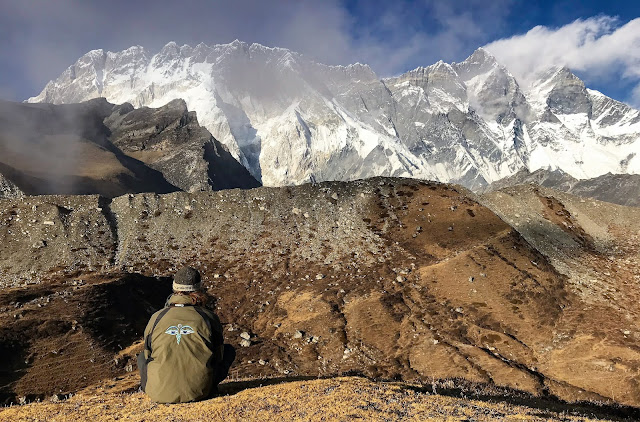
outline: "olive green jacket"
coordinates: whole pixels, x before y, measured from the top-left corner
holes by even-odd
[[[174,403],[200,400],[208,397],[214,387],[215,369],[223,356],[223,339],[221,322],[214,313],[203,307],[189,306],[191,302],[188,296],[174,294],[167,301],[167,307],[155,313],[151,318],[144,332],[145,346],[144,355],[147,361],[147,378],[144,390],[152,400],[162,403]],[[151,352],[146,347],[150,345]]]

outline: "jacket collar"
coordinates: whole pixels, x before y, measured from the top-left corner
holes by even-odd
[[[190,305],[192,304],[191,299],[189,296],[185,295],[172,294],[167,300],[166,305],[167,306],[174,304]]]

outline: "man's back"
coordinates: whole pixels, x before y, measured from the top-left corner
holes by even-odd
[[[148,361],[147,366],[146,385],[143,385],[144,391],[155,401],[163,403],[172,403],[193,401],[203,399],[210,395],[214,387],[215,371],[218,363],[222,361],[223,347],[222,327],[217,316],[204,307],[192,306],[189,296],[172,295],[168,301],[169,307],[155,313],[151,318],[145,330],[145,355]],[[150,346],[150,353],[146,346]]]

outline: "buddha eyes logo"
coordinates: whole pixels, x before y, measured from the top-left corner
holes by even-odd
[[[165,332],[167,334],[176,336],[177,344],[180,344],[181,339],[182,335],[187,335],[195,332],[191,327],[187,325],[183,326],[182,324],[178,324],[177,326],[172,326],[168,328]]]

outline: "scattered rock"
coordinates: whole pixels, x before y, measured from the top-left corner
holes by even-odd
[[[38,249],[46,247],[46,242],[43,240],[38,240],[40,241],[36,241],[32,246],[33,249]]]
[[[298,330],[294,333],[293,338],[296,339],[300,339],[304,337],[304,331]]]
[[[251,341],[246,339],[242,339],[239,344],[240,344],[241,347],[246,347],[244,348],[251,346]]]
[[[240,335],[241,338],[246,340],[250,340],[251,339],[251,335],[248,332],[244,331],[246,332],[242,332]]]

